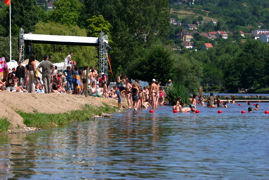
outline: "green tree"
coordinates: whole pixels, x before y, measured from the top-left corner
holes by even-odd
[[[1,37],[0,35],[0,57],[5,57],[5,58],[7,62],[10,61],[10,51],[9,36],[5,37]],[[16,37],[12,37],[12,58],[13,60],[17,60],[18,62],[19,58],[18,43],[18,38]]]
[[[183,85],[192,93],[197,93],[200,86],[200,77],[204,76],[203,75],[203,70],[202,63],[191,57],[190,59],[187,54],[182,55],[174,54],[174,59],[172,69],[173,76],[174,78],[173,79],[175,83],[178,82]]]
[[[94,16],[87,20],[88,25],[89,23],[87,30],[88,28],[88,35],[90,36],[99,37],[100,32],[102,31],[106,34],[110,36],[110,31],[112,30],[112,26],[108,21],[104,20],[103,16],[101,15],[97,16],[99,17],[95,16]]]
[[[69,25],[78,25],[79,23],[80,16],[81,10],[81,5],[79,1],[77,0],[61,0],[57,1],[54,1],[54,7],[55,9],[51,12],[50,16],[50,20],[54,22]]]
[[[17,36],[19,33],[18,29],[22,27],[26,33],[31,32],[34,30],[35,26],[35,24],[39,21],[37,9],[38,4],[37,6],[36,0],[12,0],[11,2],[12,10],[11,19],[12,25],[12,29],[15,28],[16,30],[13,34],[15,33]],[[9,31],[8,32],[9,26],[9,10],[8,6],[5,6],[3,10],[4,10],[5,16],[3,23],[3,25],[7,30],[8,33]]]
[[[34,44],[33,47],[33,53],[36,54],[38,60],[42,60],[44,55],[44,54],[48,54],[50,56],[50,60],[55,63],[58,62],[64,62],[64,60],[70,51],[74,53],[72,57],[77,63],[78,66],[98,66],[98,57],[97,51],[95,47],[83,46],[60,45],[48,44]],[[51,23],[45,23],[41,22],[36,25],[36,30],[33,32],[36,34],[60,35],[79,36],[86,36],[87,34],[87,30],[85,29],[81,29],[77,26],[71,26],[63,25],[59,23],[49,22]]]
[[[202,22],[203,21],[203,17],[201,16],[199,16],[198,19],[199,22]]]

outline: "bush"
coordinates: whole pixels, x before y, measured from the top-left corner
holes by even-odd
[[[171,87],[166,90],[167,98],[168,99],[170,104],[175,105],[177,100],[178,96],[181,96],[182,97],[182,101],[180,102],[185,102],[185,104],[189,104],[189,99],[190,95],[186,87],[180,84],[175,84],[171,86]]]
[[[4,133],[7,132],[8,129],[11,124],[6,118],[1,118],[0,121],[0,133]]]
[[[263,88],[256,90],[255,94],[256,93],[268,93],[269,91],[269,87],[267,88]]]

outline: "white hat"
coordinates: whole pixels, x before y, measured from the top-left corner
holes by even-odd
[[[151,80],[154,82],[157,80],[153,79]]]
[[[102,75],[104,75],[103,71],[101,74]]]

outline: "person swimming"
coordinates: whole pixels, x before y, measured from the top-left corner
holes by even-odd
[[[249,113],[252,113],[252,107],[249,107],[248,110]]]
[[[218,107],[214,105],[215,103],[215,99],[213,95],[213,93],[211,93],[208,99],[207,107],[215,108]]]
[[[226,103],[230,103],[230,101],[228,97],[226,97]]]
[[[228,108],[227,104],[225,103],[227,102],[223,102],[223,106],[224,108]]]
[[[181,105],[180,103],[182,99],[181,96],[178,96],[176,103],[175,107],[174,105],[173,108],[175,110],[180,111]]]
[[[259,105],[260,104],[256,104],[256,106],[254,110],[258,111]]]
[[[248,105],[251,105],[251,102],[248,102]]]
[[[191,111],[191,109],[187,107],[185,107],[185,103],[183,102],[182,101],[180,111],[183,112],[187,112]]]
[[[235,102],[235,98],[232,98],[232,103],[234,106]]]
[[[193,94],[193,97],[191,101],[191,106],[192,104],[194,108],[196,111],[196,99],[197,95],[195,94]]]

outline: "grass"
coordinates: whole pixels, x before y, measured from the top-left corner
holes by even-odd
[[[197,17],[201,15],[203,18],[203,20],[213,20],[217,22],[218,20],[218,19],[210,17],[195,13],[190,10],[189,11],[185,10],[181,10],[171,9],[171,14],[178,15],[176,16],[180,19],[183,19],[187,17],[188,16],[197,16]],[[207,13],[208,15],[208,12]]]
[[[0,121],[0,133],[4,133],[7,132],[8,129],[11,124],[6,118],[1,118]]]
[[[32,114],[31,113],[17,112],[24,120],[24,124],[29,127],[36,127],[40,128],[56,126],[60,125],[64,125],[71,122],[80,121],[85,121],[89,120],[95,115],[100,115],[103,113],[110,113],[115,112],[117,108],[115,107],[111,107],[104,103],[104,107],[95,107],[87,105],[86,105],[80,110],[76,110],[72,111],[69,113],[51,114],[41,113],[36,112]]]
[[[267,88],[262,88],[255,91],[255,93],[268,93],[269,91],[269,87]]]

